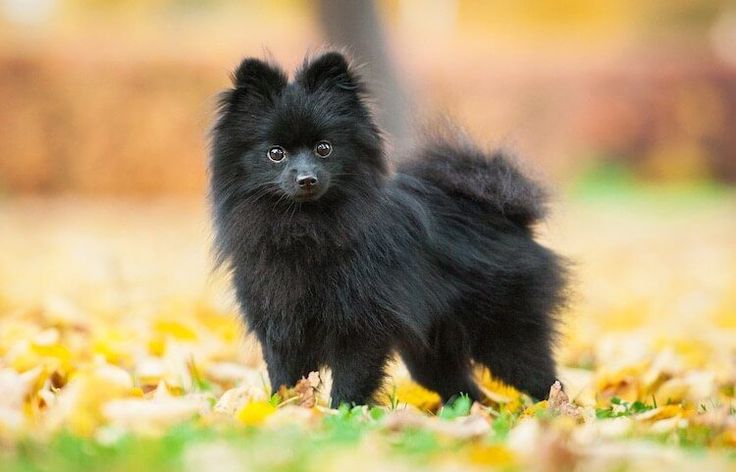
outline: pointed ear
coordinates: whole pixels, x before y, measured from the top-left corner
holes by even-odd
[[[278,67],[267,63],[261,60],[253,58],[245,58],[232,75],[233,86],[237,89],[243,89],[249,94],[255,94],[269,99],[276,95],[287,85],[288,79],[285,73]]]
[[[306,63],[297,75],[297,81],[303,84],[307,90],[314,91],[323,87],[335,87],[349,91],[362,91],[363,86],[359,78],[353,71],[347,59],[341,54],[337,52],[328,52],[315,59]]]

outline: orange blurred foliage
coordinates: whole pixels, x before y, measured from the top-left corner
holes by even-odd
[[[624,162],[645,178],[672,180],[715,179],[736,182],[736,135],[729,130],[736,117],[736,65],[720,53],[716,43],[736,31],[736,14],[725,1],[706,2],[541,0],[510,2],[447,1],[428,4],[411,0],[380,1],[394,60],[417,105],[407,113],[420,118],[446,111],[485,144],[506,145],[537,161],[553,175],[565,178],[598,160]],[[227,84],[227,73],[243,55],[261,55],[265,46],[289,69],[299,63],[305,52],[323,43],[311,3],[296,0],[268,2],[138,0],[134,2],[58,0],[25,3],[21,0],[8,0],[0,12],[0,192],[16,193],[159,194],[202,194],[206,177],[207,134],[218,91]]]

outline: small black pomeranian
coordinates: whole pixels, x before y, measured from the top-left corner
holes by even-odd
[[[329,366],[333,376],[331,404],[369,402],[382,384],[386,362],[397,350],[416,382],[440,394],[445,401],[462,392],[477,400],[483,396],[472,377],[472,362],[489,367],[494,376],[537,398],[545,398],[557,375],[551,351],[557,316],[565,301],[566,273],[564,260],[533,240],[532,225],[544,217],[546,193],[500,153],[485,155],[458,132],[428,139],[390,173],[380,133],[365,102],[367,88],[346,58],[336,51],[306,60],[291,82],[280,67],[257,59],[245,59],[233,74],[233,88],[223,93],[211,141],[210,184],[218,262],[228,265],[248,328],[260,340],[272,387],[291,386],[310,372]]]

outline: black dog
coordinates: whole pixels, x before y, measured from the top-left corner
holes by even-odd
[[[482,396],[472,378],[471,361],[490,367],[494,376],[538,398],[544,398],[557,375],[550,348],[555,334],[555,317],[564,302],[565,276],[563,260],[534,240],[530,227],[544,216],[545,193],[500,154],[485,155],[460,136],[430,139],[393,173],[389,172],[380,134],[364,101],[366,88],[343,55],[331,51],[305,63],[291,82],[279,67],[256,59],[245,59],[233,74],[234,87],[223,94],[212,140],[211,189],[219,262],[228,264],[247,325],[261,342],[272,386],[291,385],[311,371],[327,366],[333,371],[332,406],[345,402],[366,403],[382,384],[385,364],[396,349],[416,381],[447,399],[461,392],[477,398]]]

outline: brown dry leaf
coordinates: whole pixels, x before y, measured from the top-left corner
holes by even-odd
[[[317,403],[317,399],[316,394],[322,383],[319,373],[313,370],[306,378],[300,379],[293,388],[287,388],[282,385],[279,389],[278,393],[282,400],[282,403],[293,403],[301,407],[310,408],[314,407]]]
[[[492,423],[493,419],[490,412],[491,411],[489,407],[487,407],[476,401],[472,405],[470,411],[470,416],[478,416],[484,418],[487,422]]]
[[[315,393],[321,383],[321,380],[318,372],[310,372],[306,379],[301,379],[294,388],[295,393],[297,394],[299,399],[297,404],[302,407],[311,408],[315,406],[316,402],[316,398]]]
[[[560,382],[555,380],[555,383],[551,386],[549,395],[548,404],[549,410],[558,415],[568,416],[577,419],[583,419],[583,408],[575,405],[571,403],[567,395],[564,391]]]

